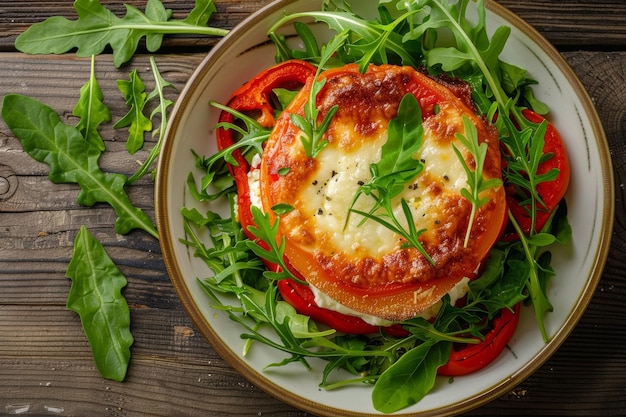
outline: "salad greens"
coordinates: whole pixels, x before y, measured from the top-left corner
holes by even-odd
[[[91,0],[75,0],[74,7],[78,15],[78,20],[70,20],[61,16],[54,16],[31,26],[16,39],[15,45],[18,50],[30,54],[64,53],[76,48],[77,56],[86,57],[100,54],[108,44],[112,49],[114,66],[119,67],[131,59],[138,47],[140,40],[145,37],[146,48],[151,52],[157,51],[161,46],[164,34],[195,34],[213,36],[223,36],[227,34],[227,30],[207,26],[207,22],[216,9],[212,0],[196,0],[195,6],[186,18],[181,20],[171,19],[172,13],[171,9],[166,9],[160,0],[148,0],[144,13],[133,6],[126,4],[126,15],[121,19],[97,1]]]
[[[258,256],[274,262],[281,253],[281,242],[277,241],[276,228],[280,215],[270,224],[260,210],[253,208],[254,218],[262,232],[253,233],[258,241],[250,245],[236,220],[236,195],[230,178],[229,187],[218,186],[220,197],[226,196],[231,208],[230,217],[223,217],[209,210],[204,216],[196,210],[182,209],[188,238],[183,241],[205,260],[216,275],[197,279],[214,307],[223,310],[245,330],[241,338],[266,344],[286,354],[286,358],[270,367],[298,361],[308,367],[307,358],[320,357],[327,360],[320,386],[329,390],[356,383],[373,383],[372,403],[381,412],[395,412],[418,402],[434,387],[438,368],[448,361],[453,343],[473,344],[481,341],[489,321],[503,309],[511,309],[520,302],[532,303],[542,336],[548,341],[543,315],[552,309],[546,294],[547,283],[554,274],[546,247],[554,242],[565,243],[570,235],[563,207],[557,210],[541,231],[525,235],[509,211],[509,218],[521,238],[513,242],[498,242],[491,251],[478,278],[470,281],[466,304],[461,307],[453,306],[446,294],[434,321],[414,317],[401,323],[408,335],[401,337],[381,332],[368,337],[339,334],[331,329],[320,332],[316,323],[285,306],[277,291],[277,281],[282,275],[263,273],[267,279],[260,279]],[[511,30],[500,26],[488,37],[483,0],[476,1],[477,17],[469,12],[469,0],[417,0],[408,2],[397,0],[379,0],[376,19],[364,18],[354,13],[346,2],[326,0],[322,10],[285,15],[267,33],[276,46],[278,60],[305,59],[319,66],[358,63],[362,71],[370,64],[389,63],[424,68],[432,75],[446,74],[464,80],[472,86],[472,96],[478,109],[498,130],[502,141],[519,164],[508,164],[508,176],[530,191],[540,182],[550,180],[554,174],[537,175],[538,164],[550,156],[542,154],[542,126],[528,122],[520,112],[526,107],[545,114],[545,105],[534,98],[532,85],[537,83],[528,77],[525,70],[499,60]],[[420,110],[408,95],[403,101],[398,116],[390,124],[388,142],[382,150],[381,161],[369,167],[373,178],[358,189],[355,200],[364,194],[374,198],[374,208],[368,212],[351,210],[364,218],[384,224],[414,244],[421,231],[402,229],[394,215],[385,209],[392,197],[423,168],[411,157],[413,146],[420,146],[420,126],[413,126],[404,111],[415,113]],[[469,181],[463,193],[476,211],[484,202],[480,197],[481,190],[500,184],[498,180],[483,180],[482,168],[486,152],[466,120],[465,134],[456,137],[475,159],[474,169],[463,163]],[[202,168],[202,189],[191,194],[202,197],[229,175],[216,158],[209,164],[197,154],[197,167]],[[327,24],[337,34],[328,43],[336,53],[331,58],[322,57],[324,49],[301,19],[310,19]],[[250,153],[259,152],[264,136],[246,115],[241,119],[247,128],[236,125]],[[291,48],[287,38],[276,31],[291,21],[304,46],[303,50]],[[407,203],[403,202],[405,220],[412,224]],[[231,151],[226,149],[217,156],[227,162]],[[273,248],[269,254],[253,246],[260,244]],[[265,327],[275,330],[276,338],[268,337]],[[201,238],[208,231],[211,237],[208,243]],[[536,193],[530,197],[532,204],[538,200]],[[311,150],[317,150],[323,142],[317,142]],[[279,98],[293,95],[276,92]],[[307,116],[318,116],[312,108]],[[443,31],[452,36],[440,36]]]

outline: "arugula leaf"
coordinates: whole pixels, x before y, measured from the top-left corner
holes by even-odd
[[[45,163],[50,166],[49,179],[55,183],[76,183],[82,188],[77,198],[78,203],[89,207],[99,202],[106,202],[112,206],[118,217],[114,226],[118,233],[125,234],[134,229],[142,229],[158,239],[158,233],[151,219],[140,208],[134,207],[123,188],[127,178],[122,174],[104,173],[98,165],[100,154],[99,149],[84,139],[77,128],[64,124],[54,110],[32,98],[16,94],[4,96],[2,110],[2,117],[26,152],[37,161]]]
[[[76,55],[83,57],[100,54],[108,44],[112,47],[114,66],[119,67],[130,59],[135,52],[141,39],[145,36],[147,49],[151,52],[159,50],[164,34],[193,34],[213,36],[223,36],[227,34],[227,30],[207,26],[209,18],[216,10],[212,0],[196,0],[195,6],[184,20],[171,20],[172,11],[165,8],[159,0],[148,0],[145,14],[133,6],[126,4],[126,15],[120,19],[97,0],[75,0],[74,7],[78,15],[78,20],[70,20],[61,16],[54,16],[31,26],[16,39],[15,45],[18,50],[30,54],[61,54],[76,48]]]
[[[540,165],[548,155],[544,155],[543,151],[547,126],[546,120],[536,126],[527,121],[520,131],[509,118],[504,118],[503,123],[508,134],[500,138],[507,150],[504,154],[507,163],[507,167],[504,173],[507,182],[522,190],[528,196],[527,200],[521,201],[521,205],[528,205],[531,210],[531,223],[530,230],[534,232],[537,206],[546,207],[537,190],[537,185],[542,182],[551,181],[558,177],[559,170],[554,168],[543,174],[538,174],[538,169]]]
[[[127,186],[134,183],[146,174],[159,154],[161,149],[167,127],[168,120],[167,115],[167,109],[174,104],[172,100],[166,98],[164,91],[167,87],[176,88],[173,84],[165,80],[161,75],[155,62],[155,58],[151,55],[150,60],[151,68],[155,82],[155,88],[146,98],[147,102],[153,99],[158,99],[158,104],[151,113],[150,120],[153,121],[156,115],[160,115],[160,122],[158,127],[152,131],[153,135],[158,135],[158,139],[156,143],[150,151],[148,156],[141,166],[127,181]]]
[[[263,150],[263,143],[270,137],[271,129],[263,126],[255,119],[245,114],[213,101],[209,104],[231,114],[244,124],[245,128],[241,127],[234,123],[221,122],[216,124],[216,128],[230,129],[240,135],[240,138],[232,145],[218,152],[209,158],[204,166],[207,171],[212,172],[211,166],[221,159],[234,166],[238,166],[238,161],[231,155],[235,150],[240,149],[243,155],[250,159],[255,154],[261,154]]]
[[[301,141],[308,157],[315,158],[319,153],[329,142],[322,138],[338,109],[337,104],[328,110],[321,123],[318,124],[319,109],[317,107],[317,96],[324,86],[327,80],[320,80],[319,75],[322,69],[327,62],[337,50],[345,41],[348,35],[347,31],[344,31],[333,37],[329,43],[323,46],[321,52],[321,56],[318,68],[314,77],[310,91],[310,95],[304,107],[304,117],[294,113],[290,115],[292,123],[302,130]]]
[[[272,271],[267,271],[262,275],[271,280],[277,280],[286,278],[290,278],[298,282],[303,283],[300,279],[296,277],[291,273],[284,260],[285,239],[284,235],[280,241],[281,242],[277,242],[279,223],[280,218],[278,216],[272,224],[269,213],[263,213],[257,206],[251,206],[251,212],[256,226],[249,226],[249,231],[263,243],[263,245],[255,241],[248,241],[248,247],[259,257],[279,266],[280,270],[276,272]]]
[[[480,193],[491,188],[497,187],[502,185],[502,181],[498,178],[493,178],[485,180],[483,176],[483,167],[487,152],[487,143],[484,142],[479,145],[477,131],[473,123],[464,114],[463,121],[465,135],[457,133],[454,137],[470,152],[474,159],[474,170],[470,168],[460,150],[453,143],[453,149],[466,173],[469,190],[466,188],[461,189],[461,195],[467,199],[472,204],[472,208],[469,219],[466,233],[464,241],[464,247],[467,247],[472,227],[477,210],[483,205],[489,201],[488,197],[480,198]]]
[[[76,126],[84,138],[95,146],[101,151],[105,151],[105,145],[103,140],[98,131],[98,126],[103,123],[111,120],[110,111],[103,101],[104,96],[95,76],[95,56],[92,56],[90,78],[80,89],[80,97],[73,110],[73,114],[81,119]]]
[[[122,288],[127,285],[127,281],[107,254],[100,242],[92,236],[83,225],[75,238],[73,255],[67,269],[67,276],[72,282],[67,301],[67,308],[79,314],[85,334],[90,344],[97,369],[104,378],[119,381],[124,380],[130,358],[130,348],[134,340],[130,330],[130,313],[128,305],[121,293]]]
[[[384,52],[388,50],[400,58],[400,63],[417,67],[418,63],[414,58],[412,51],[407,50],[407,45],[402,44],[402,35],[393,31],[402,23],[418,11],[409,11],[392,22],[387,24],[383,24],[373,21],[366,20],[358,16],[349,10],[341,11],[334,10],[330,11],[300,12],[287,15],[277,21],[268,31],[268,35],[275,41],[281,38],[274,32],[291,20],[309,17],[325,23],[338,33],[349,31],[351,40],[346,46],[349,54],[353,57],[352,62],[358,62],[362,72],[370,62],[387,63],[387,56]],[[287,50],[284,43],[278,42],[277,46],[282,46],[283,53],[277,53],[278,57],[285,57]]]
[[[407,407],[420,401],[434,386],[438,368],[447,362],[450,355],[452,343],[448,342],[425,342],[404,353],[393,365],[383,372],[374,385],[372,393],[372,401],[375,409],[385,413],[391,413]]]
[[[546,287],[545,283],[552,274],[548,273],[549,269],[549,265],[543,264],[537,259],[539,247],[532,244],[521,229],[515,218],[509,209],[508,215],[509,222],[516,231],[520,239],[520,243],[525,260],[524,267],[528,269],[526,284],[533,307],[540,332],[544,341],[550,340],[546,328],[544,318],[545,313],[554,310],[547,296]],[[543,258],[539,255],[541,259],[545,260],[547,258]]]
[[[401,100],[396,117],[389,122],[387,140],[381,149],[381,158],[379,162],[370,164],[371,179],[357,189],[349,211],[359,214],[384,226],[406,239],[409,245],[417,249],[434,266],[434,261],[425,250],[418,238],[426,229],[416,230],[411,209],[406,201],[402,198],[401,203],[406,223],[406,229],[395,216],[392,201],[403,189],[405,185],[415,178],[423,169],[423,164],[413,157],[422,145],[423,131],[421,107],[413,94],[407,94]],[[357,200],[363,194],[373,197],[375,205],[367,213],[353,208]],[[376,213],[382,207],[383,213]]]
[[[144,133],[152,130],[152,121],[143,114],[143,110],[147,101],[147,96],[145,90],[145,85],[138,74],[137,69],[133,69],[129,76],[129,80],[118,80],[117,83],[118,88],[123,95],[126,102],[130,108],[126,115],[115,123],[114,128],[118,129],[120,128],[129,127],[129,136],[126,143],[126,148],[129,153],[133,154],[143,147],[144,139]]]

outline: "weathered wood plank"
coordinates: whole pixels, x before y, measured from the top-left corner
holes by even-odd
[[[58,0],[54,1],[40,0],[21,1],[3,0],[0,4],[0,27],[6,28],[0,32],[0,51],[7,51],[14,50],[15,38],[33,24],[53,16],[63,16],[69,19],[76,19],[77,15],[71,0]],[[212,16],[209,22],[210,26],[223,29],[230,29],[271,0],[213,0],[217,10]],[[216,44],[219,38],[208,37],[169,36],[163,40],[163,49],[168,50],[174,48],[179,50],[182,48],[193,52],[206,51]],[[127,14],[123,4],[131,5],[143,11],[147,0],[101,0],[100,2],[120,18]],[[182,19],[186,17],[194,5],[193,1],[184,2],[172,0],[161,1],[167,8],[172,10],[173,18]],[[32,10],[38,10],[35,15]]]
[[[496,0],[532,25],[558,47],[570,49],[603,49],[610,48],[623,50],[626,39],[626,4],[620,0],[600,0],[592,2],[581,0],[569,0],[556,3],[552,0]],[[10,0],[2,0],[0,4],[0,26],[7,29],[0,32],[0,51],[9,51],[14,49],[13,45],[16,37],[31,25],[48,17],[58,15],[73,19],[77,17],[70,1],[55,1],[33,0],[26,2],[17,2]],[[226,29],[230,29],[264,5],[271,2],[268,0],[215,0],[217,11],[208,22],[210,26]],[[217,42],[217,38],[205,38],[182,36],[175,37],[169,36],[164,39],[163,46],[165,52],[172,49],[194,51],[206,51]],[[144,10],[145,0],[102,0],[101,2],[114,12],[117,16],[121,17],[126,13],[121,3],[126,3]],[[183,19],[193,7],[193,2],[178,2],[170,0],[163,2],[167,8],[172,9],[174,17]],[[33,7],[38,11],[36,17],[32,13]]]
[[[511,0],[495,0],[499,3],[508,8],[530,24],[557,47],[570,50],[591,49],[614,49],[623,50],[626,43],[626,3],[620,0],[593,1],[571,0],[557,2],[549,0],[527,0],[523,1]]]

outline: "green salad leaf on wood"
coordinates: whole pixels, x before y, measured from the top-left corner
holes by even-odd
[[[76,0],[74,4],[79,19],[71,20],[61,16],[54,16],[31,26],[16,39],[15,45],[18,50],[30,54],[60,54],[75,49],[78,56],[85,57],[102,53],[108,45],[113,49],[113,63],[118,67],[130,60],[137,50],[140,40],[145,37],[147,51],[156,52],[161,46],[164,35],[183,34],[192,34],[214,36],[225,36],[228,30],[207,26],[207,22],[216,9],[212,0],[196,0],[195,7],[184,20],[172,19],[172,9],[166,9],[160,0],[148,0],[144,14],[134,6],[126,4],[126,15],[121,19],[96,0]]]
[[[127,284],[126,279],[108,255],[101,243],[82,226],[75,238],[73,255],[66,272],[72,283],[67,301],[67,308],[79,314],[86,335],[91,347],[96,366],[103,377],[121,382],[125,377],[130,357],[130,348],[134,341],[130,328],[130,311],[127,303],[121,292]]]

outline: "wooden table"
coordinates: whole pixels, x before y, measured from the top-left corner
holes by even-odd
[[[47,179],[48,168],[27,156],[4,122],[0,121],[0,336],[0,414],[96,416],[148,415],[163,416],[301,416],[305,414],[256,388],[220,358],[193,325],[180,305],[167,275],[157,240],[140,231],[121,236],[113,232],[114,213],[106,204],[88,208],[76,204],[77,186],[53,184]],[[577,73],[593,99],[605,129],[613,159],[616,189],[616,219],[611,249],[601,282],[586,313],[567,341],[545,365],[515,389],[469,415],[546,415],[555,416],[626,415],[626,233],[625,190],[626,170],[626,4],[621,0],[501,0],[502,4],[519,14],[556,45]],[[65,307],[70,282],[65,276],[74,237],[82,224],[100,239],[129,282],[124,293],[131,307],[132,331],[135,339],[128,375],[122,384],[103,379],[96,370],[78,316]],[[53,15],[76,16],[70,0],[0,0],[0,97],[10,92],[29,95],[53,107],[69,125],[75,123],[70,113],[88,76],[90,61],[70,54],[59,56],[27,56],[13,50],[15,37],[33,23]],[[156,61],[164,77],[180,89],[216,39],[186,37],[167,40]],[[124,101],[117,90],[116,79],[126,79],[131,68],[137,68],[151,90],[148,54],[139,54],[128,66],[116,71],[109,55],[98,56],[96,73],[115,121],[126,112]],[[109,123],[101,129],[108,150],[101,159],[102,170],[131,174],[146,152],[130,156],[124,148],[125,132],[115,131]],[[265,0],[216,0],[217,10],[210,24],[228,29],[269,1]],[[132,201],[153,216],[153,183],[148,177],[129,189]],[[194,2],[169,0],[164,2],[179,17],[187,15]],[[125,13],[121,1],[101,1],[120,16]],[[144,0],[126,0],[143,10]]]

